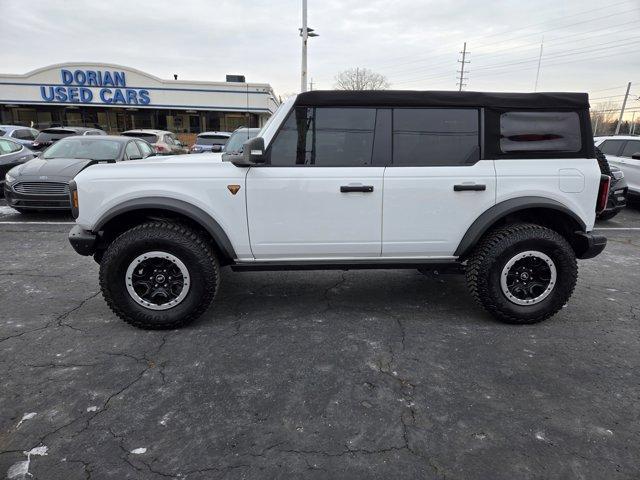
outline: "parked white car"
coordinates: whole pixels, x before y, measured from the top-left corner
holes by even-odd
[[[640,196],[640,136],[605,136],[603,137],[595,137],[595,144],[606,156],[609,163],[620,168],[624,175],[628,188],[628,195],[632,197],[636,197]]]
[[[69,186],[77,225],[69,233],[71,245],[82,255],[93,255],[100,264],[100,285],[110,309],[126,321],[141,328],[174,328],[192,321],[205,311],[218,290],[221,265],[236,270],[355,268],[451,268],[466,272],[470,292],[480,305],[505,323],[539,323],[560,310],[571,296],[577,279],[576,258],[591,258],[604,250],[606,238],[592,234],[596,213],[606,206],[610,177],[602,174],[595,157],[587,94],[568,93],[530,94],[502,93],[379,91],[370,92],[314,91],[297,95],[283,104],[255,138],[245,141],[242,153],[223,153],[223,163],[192,161],[194,155],[94,166],[81,172]]]

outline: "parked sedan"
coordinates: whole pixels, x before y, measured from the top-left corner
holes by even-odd
[[[156,154],[146,141],[134,138],[115,136],[72,136],[59,141],[45,151],[40,158],[36,158],[9,170],[5,177],[4,190],[8,205],[22,213],[37,210],[67,210],[71,208],[69,197],[69,181],[82,170],[96,163],[108,163],[142,159]]]
[[[22,126],[10,125],[0,125],[0,137],[4,137],[9,138],[14,141],[21,144],[30,149],[33,149],[33,143],[39,132],[37,129]]]
[[[32,150],[36,151],[40,151],[44,150],[59,140],[65,138],[72,136],[83,136],[106,135],[106,132],[100,129],[83,127],[53,127],[42,130],[35,139],[33,143]]]
[[[28,149],[23,145],[7,138],[0,138],[0,196],[2,196],[4,189],[5,174],[11,169],[16,166],[24,163],[34,158],[35,154]]]
[[[222,132],[213,131],[209,132],[203,132],[197,135],[195,143],[190,149],[190,153],[219,152],[221,152],[225,144],[231,135],[229,132]]]
[[[122,132],[123,136],[139,138],[144,140],[153,146],[157,153],[163,155],[175,155],[188,153],[188,149],[178,140],[174,133],[168,131],[148,129],[138,129]]]

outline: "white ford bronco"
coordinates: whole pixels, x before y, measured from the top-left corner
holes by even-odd
[[[314,91],[298,95],[283,103],[255,138],[245,141],[242,153],[225,154],[222,163],[208,162],[206,156],[167,157],[93,166],[81,172],[69,186],[76,224],[68,236],[77,253],[93,256],[100,265],[100,285],[109,307],[126,322],[142,328],[172,328],[184,325],[202,315],[217,294],[222,266],[236,270],[396,268],[439,269],[455,267],[466,275],[471,294],[483,308],[505,323],[534,323],[552,316],[569,300],[577,280],[577,259],[591,258],[603,251],[607,239],[592,234],[596,212],[606,205],[610,177],[602,175],[595,155],[586,93],[503,93],[388,91]]]

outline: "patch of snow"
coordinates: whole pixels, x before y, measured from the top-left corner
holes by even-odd
[[[138,448],[137,448],[131,451],[132,454],[142,454],[146,453],[147,449],[148,448],[142,447]]]
[[[25,413],[22,418],[19,422],[16,427],[16,429],[20,427],[22,423],[35,417],[38,414],[35,412],[31,412],[29,413]]]
[[[86,411],[89,412],[94,412],[98,410],[98,407],[96,406],[89,406],[91,407],[87,407]]]

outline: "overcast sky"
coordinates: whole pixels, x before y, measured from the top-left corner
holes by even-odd
[[[533,91],[541,40],[545,37],[538,91],[589,91],[593,104],[610,101],[620,105],[627,81],[633,81],[632,93],[640,96],[640,0],[501,0],[460,0],[453,2],[438,0],[309,0],[309,24],[320,36],[309,40],[309,77],[314,79],[314,88],[332,88],[336,72],[355,66],[370,68],[387,76],[393,89],[456,89],[456,72],[463,42],[467,40],[470,64],[466,90]],[[176,73],[184,80],[223,80],[226,73],[245,74],[248,81],[269,82],[280,96],[299,90],[301,0],[237,0],[73,1],[0,0],[2,73],[21,73],[54,63],[74,61],[110,62],[136,68],[166,79]],[[630,103],[640,113],[640,101]]]

